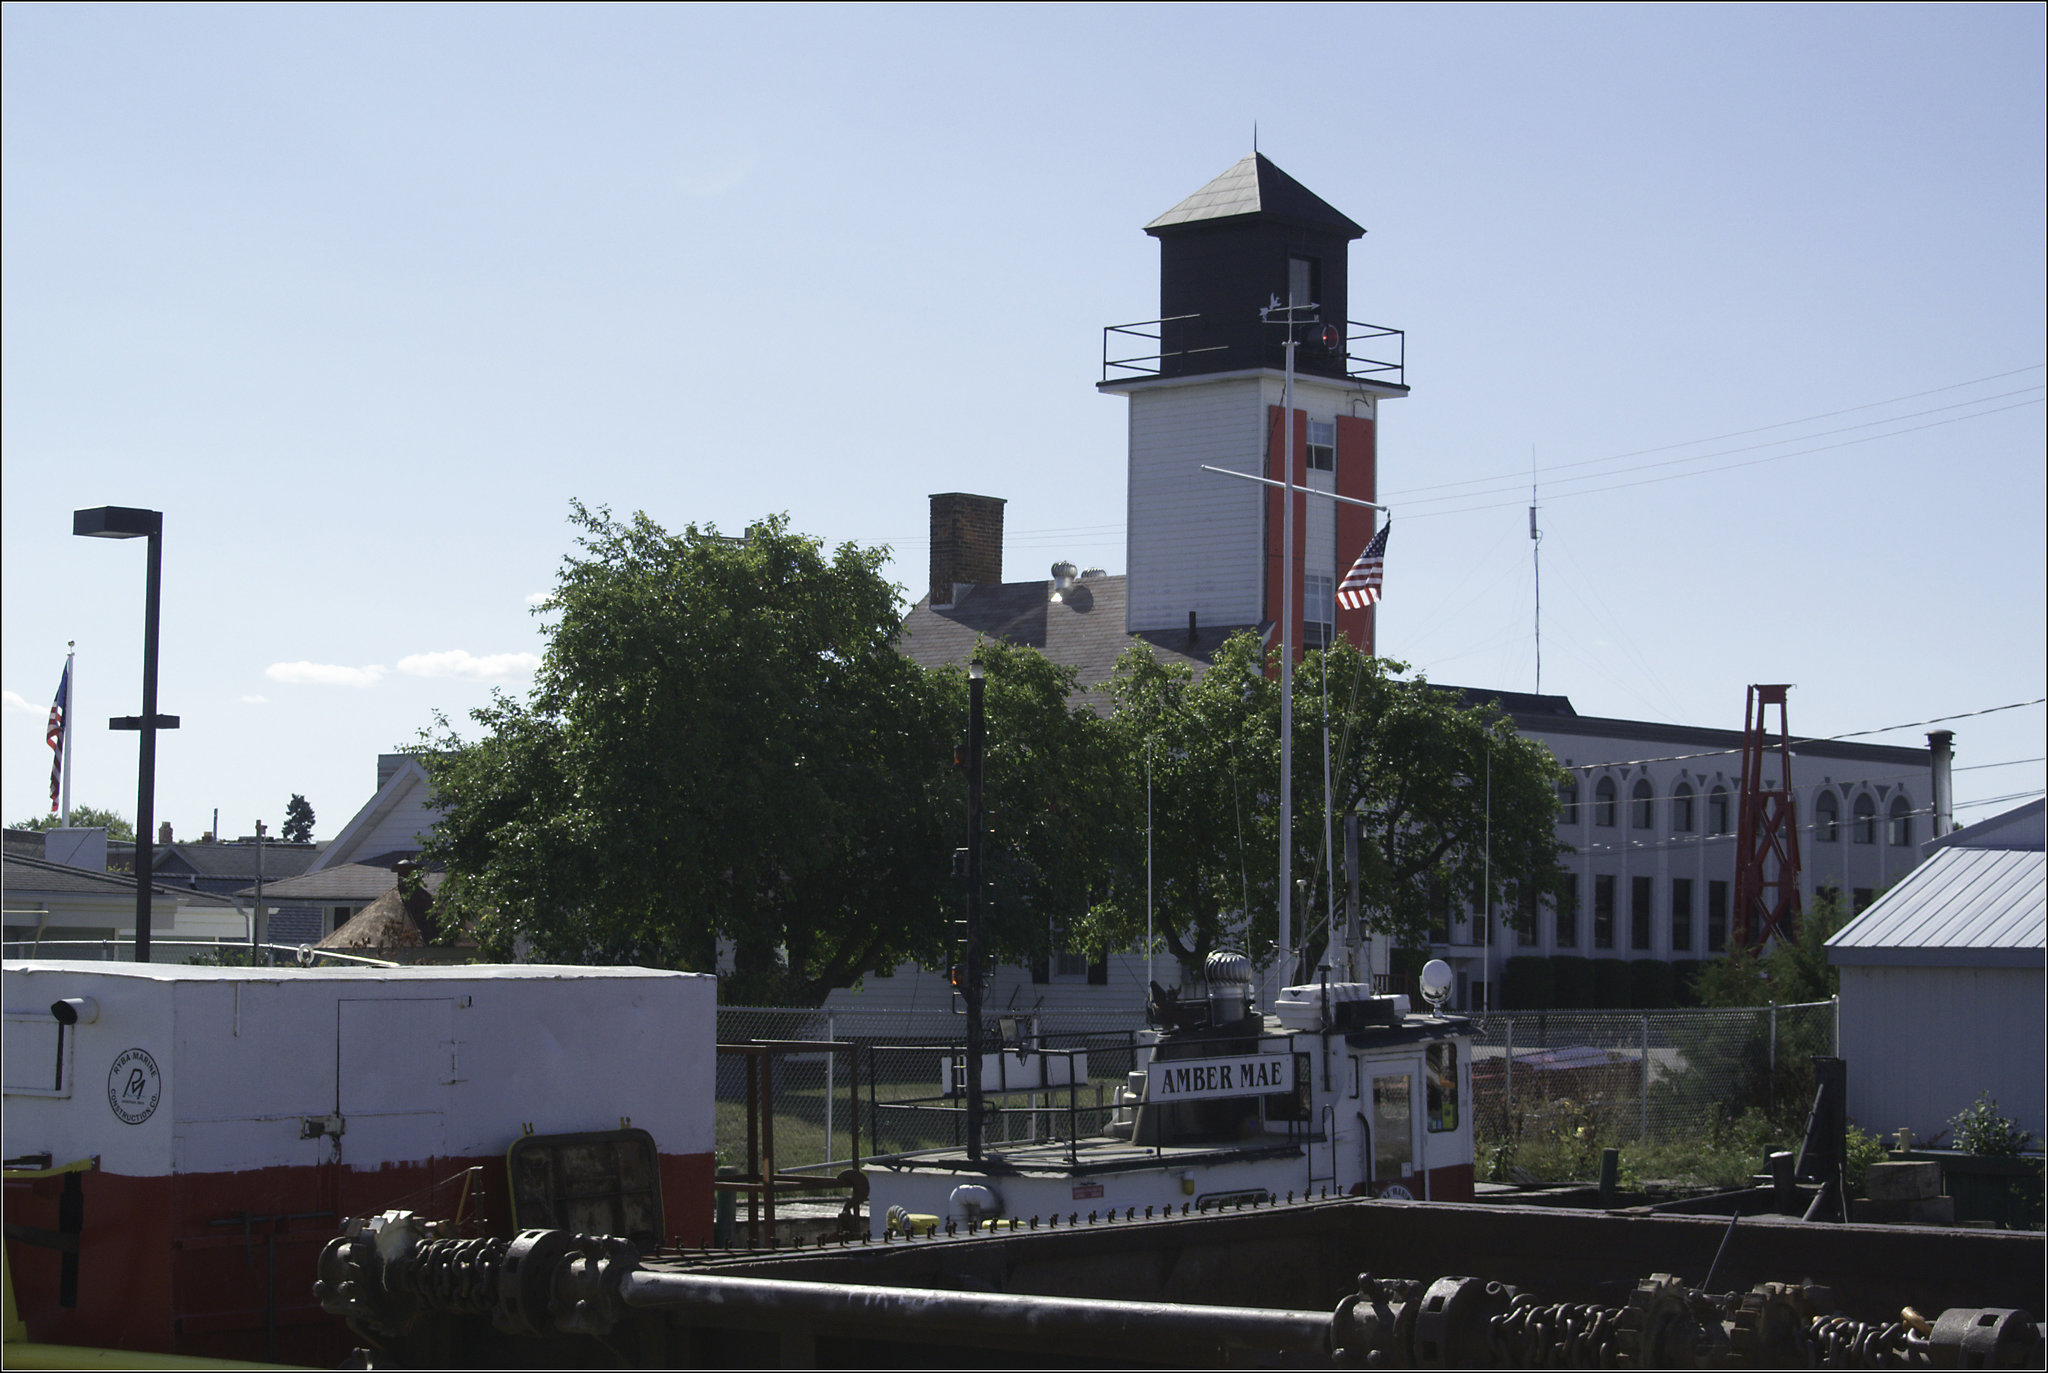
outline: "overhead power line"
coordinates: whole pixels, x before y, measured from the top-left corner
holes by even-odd
[[[1543,470],[1546,478],[1555,473],[1575,468],[1622,461],[1634,457],[1647,456],[1734,438],[1746,437],[1774,429],[1788,427],[1930,396],[2040,370],[2048,364],[2036,363],[2009,371],[1886,399],[1746,429],[1602,457],[1552,465]],[[1414,497],[1421,493],[1461,486],[1497,483],[1520,482],[1521,473],[1517,472],[1409,488],[1391,493],[1389,499]],[[1776,442],[1797,442],[1817,435],[1805,435]],[[1978,400],[1958,403],[1966,405],[2000,397],[1983,397]],[[1914,417],[1909,415],[1891,417],[1895,419]],[[1870,423],[1887,423],[1891,420],[1878,420]],[[1915,413],[1935,413],[1931,410]]]
[[[1941,717],[1826,736],[1793,737],[1789,744],[1795,752],[1804,745],[1823,742],[1834,742],[1915,728],[2023,708],[2048,704],[2048,696],[2019,702]],[[1620,768],[1667,762],[1731,755],[1741,752],[1740,747],[1666,756],[1569,766],[1570,771],[1587,773],[1604,768]],[[1542,727],[1537,723],[1530,728],[1539,733]]]
[[[1685,472],[1680,472],[1547,495],[1547,499],[1552,501],[1733,470],[1905,435],[2043,403],[2043,398],[2038,397],[1995,409],[1823,445]],[[1404,519],[1415,520],[1523,506],[1526,501],[1518,499],[1461,507],[1450,510],[1403,513]],[[1475,491],[1470,497],[1479,499],[1496,493]]]

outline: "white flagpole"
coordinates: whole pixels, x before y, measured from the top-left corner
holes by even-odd
[[[77,696],[77,681],[75,675],[75,641],[69,641],[65,674],[65,702],[61,743],[61,791],[62,825],[68,828],[70,824],[71,804],[73,726]]]

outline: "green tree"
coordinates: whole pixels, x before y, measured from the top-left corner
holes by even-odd
[[[1116,872],[1128,865],[1129,774],[1114,732],[1093,710],[1072,704],[1077,674],[1033,649],[984,640],[974,650],[986,669],[984,784],[984,942],[990,954],[1002,962],[1026,962],[1048,953],[1055,943],[1099,954],[1105,946],[1090,919],[1091,907],[1108,893]],[[931,674],[943,700],[942,717],[964,749],[968,725],[967,679],[964,670],[948,667]],[[965,769],[960,770],[946,808],[947,832],[954,844],[965,844]],[[948,915],[958,918],[966,893],[960,890]]]
[[[135,837],[132,823],[114,811],[87,806],[73,807],[70,816],[70,825],[76,828],[106,828],[109,840],[132,841]],[[60,815],[39,815],[10,827],[20,830],[45,831],[58,828],[63,823]]]
[[[1700,1004],[1709,1007],[1737,1007],[1816,1002],[1828,999],[1839,992],[1839,971],[1828,963],[1825,942],[1854,916],[1835,890],[1824,888],[1818,891],[1801,918],[1796,941],[1775,941],[1761,955],[1733,948],[1702,966],[1697,985]]]
[[[1331,805],[1339,845],[1342,815],[1361,814],[1361,912],[1368,926],[1407,944],[1423,940],[1435,900],[1482,896],[1490,873],[1494,906],[1555,887],[1560,848],[1553,834],[1559,766],[1542,745],[1523,739],[1495,705],[1470,706],[1421,680],[1398,680],[1404,665],[1366,656],[1343,642],[1309,654],[1295,674],[1294,870],[1318,893],[1330,872],[1325,850],[1322,730],[1326,699],[1331,743]],[[1152,759],[1155,928],[1170,951],[1191,967],[1221,942],[1243,941],[1257,958],[1270,957],[1275,942],[1279,692],[1253,635],[1230,639],[1199,681],[1183,667],[1163,665],[1141,650],[1126,654],[1111,687],[1124,773],[1141,778],[1148,741]],[[1104,929],[1131,939],[1145,927],[1142,849],[1138,866],[1096,913]],[[1315,966],[1330,937],[1314,899],[1297,933],[1307,967]]]
[[[964,681],[926,672],[894,650],[901,598],[880,573],[885,551],[845,544],[832,554],[770,517],[734,539],[697,525],[671,535],[640,514],[625,523],[577,504],[571,509],[579,550],[565,559],[551,596],[547,654],[526,701],[499,695],[471,716],[481,735],[465,741],[441,718],[419,743],[443,817],[424,854],[448,869],[436,906],[444,929],[469,928],[497,955],[521,946],[543,958],[712,969],[718,938],[734,945],[731,999],[810,1004],[873,968],[940,956],[960,894],[949,860],[963,830],[964,779],[952,765],[952,741],[965,735]]]
[[[315,817],[314,810],[303,795],[294,793],[288,803],[285,820],[280,829],[280,839],[290,843],[305,843],[312,839]]]

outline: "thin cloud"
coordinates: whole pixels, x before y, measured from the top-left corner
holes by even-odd
[[[525,603],[529,606],[537,606],[546,603],[550,598],[552,593],[548,591],[537,591],[525,597]]]
[[[241,703],[256,705],[265,705],[269,704],[268,698],[259,694],[245,694],[238,698]]]
[[[0,696],[4,698],[5,711],[35,715],[44,715],[48,707],[40,707],[28,701],[15,691],[5,690]]]
[[[273,681],[290,685],[319,685],[344,686],[361,689],[373,687],[389,672],[383,665],[367,665],[359,667],[298,661],[272,664],[265,669],[265,675]]]
[[[496,681],[530,675],[540,664],[540,658],[533,653],[519,652],[477,656],[461,649],[410,655],[397,661],[397,671],[407,675],[428,678],[449,678],[478,681]]]

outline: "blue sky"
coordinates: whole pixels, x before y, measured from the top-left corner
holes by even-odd
[[[1527,690],[1535,684],[1526,485],[1532,456],[1543,476],[1543,683],[1588,713],[1738,727],[1745,682],[1791,681],[1794,730],[1831,735],[2030,700],[2044,692],[2043,16],[2038,6],[760,8],[23,6],[4,10],[4,371],[0,371],[6,819],[47,807],[43,721],[69,639],[80,648],[76,800],[134,812],[134,741],[97,723],[138,709],[142,551],[68,536],[70,510],[112,502],[166,512],[163,707],[185,721],[162,745],[157,812],[183,836],[246,832],[304,792],[329,836],[371,792],[374,755],[524,679],[543,642],[529,605],[569,549],[569,500],[734,530],[772,510],[827,541],[889,542],[912,595],[924,580],[926,495],[959,488],[1007,497],[1013,580],[1061,558],[1123,568],[1123,402],[1097,394],[1101,326],[1156,314],[1156,247],[1139,226],[1248,152],[1251,143],[1370,230],[1351,250],[1352,316],[1406,330],[1412,396],[1385,407],[1381,483],[1396,511],[1380,646],[1439,680]],[[2039,706],[1956,722],[1962,801],[2041,790],[2045,716]]]

